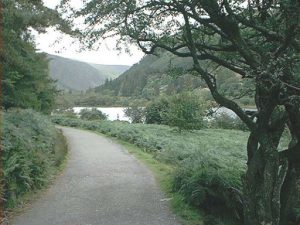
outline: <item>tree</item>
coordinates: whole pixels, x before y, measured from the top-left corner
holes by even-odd
[[[129,117],[132,123],[143,123],[144,119],[144,108],[142,107],[140,107],[136,104],[134,104],[129,107],[124,109],[124,112],[127,117]]]
[[[41,0],[4,0],[3,3],[4,8],[3,12],[4,16],[3,27],[3,39],[5,46],[0,52],[4,75],[2,78],[2,88],[3,86],[2,99],[3,107],[6,109],[13,107],[30,108],[47,113],[51,111],[56,93],[55,85],[48,75],[48,62],[45,54],[36,52],[35,43],[31,32],[32,28],[39,32],[45,32],[46,27],[52,26],[56,25],[57,29],[62,29],[67,26],[56,11],[45,7]]]
[[[166,113],[169,107],[169,100],[165,97],[161,97],[158,99],[153,101],[146,106],[145,111],[145,123],[150,124],[165,124],[166,121],[163,120],[163,114]]]
[[[169,103],[169,107],[166,112],[162,113],[162,118],[164,123],[178,128],[180,133],[183,130],[195,130],[203,128],[203,117],[205,116],[207,108],[202,100],[197,96],[190,93],[183,93],[174,96],[170,99]]]
[[[287,225],[288,214],[293,206],[299,192],[296,188],[300,181],[300,74],[299,54],[300,48],[300,31],[299,27],[300,5],[299,0],[182,0],[151,0],[147,1],[133,0],[104,0],[100,2],[96,0],[90,0],[85,4],[84,9],[77,11],[76,16],[85,17],[86,26],[79,37],[89,46],[97,46],[103,38],[118,35],[120,43],[129,42],[135,42],[146,54],[155,54],[157,49],[161,48],[181,57],[192,57],[194,65],[193,69],[196,76],[200,76],[206,83],[217,103],[234,111],[250,130],[250,134],[247,146],[248,158],[246,174],[243,178],[243,191],[240,197],[244,208],[244,225],[258,225],[265,224],[272,225]],[[228,69],[245,79],[251,79],[254,84],[254,98],[257,109],[256,120],[251,119],[234,100],[227,97],[219,91],[214,71],[206,68],[208,64]],[[285,149],[279,149],[279,143],[286,125],[292,137],[289,146]],[[236,196],[241,192],[237,191]]]

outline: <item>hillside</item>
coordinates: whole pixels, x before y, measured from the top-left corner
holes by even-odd
[[[199,77],[191,74],[192,62],[191,58],[180,58],[168,52],[160,51],[158,56],[152,55],[147,55],[137,64],[133,66],[116,79],[111,81],[107,81],[104,85],[95,88],[95,92],[100,92],[104,94],[108,93],[117,96],[141,98],[150,100],[162,94],[170,95],[184,91],[195,91],[200,92],[207,97],[211,96],[203,80]],[[250,87],[247,80],[242,80],[240,77],[228,70],[219,68],[216,69],[213,64],[208,64],[204,60],[203,65],[207,64],[206,66],[207,70],[212,71],[216,76],[217,83],[219,87],[219,91],[231,97],[234,97],[239,95],[245,87]],[[249,104],[246,101],[245,104]]]
[[[100,73],[104,73],[105,75],[108,79],[115,79],[120,75],[130,68],[130,66],[124,65],[112,65],[94,64],[89,64],[93,67],[97,69]]]
[[[93,88],[100,85],[104,83],[107,78],[115,78],[130,67],[126,66],[118,65],[92,65],[88,63],[52,55],[48,55],[49,61],[49,71],[51,78],[57,81],[57,87],[60,89],[69,90],[84,91],[90,88]]]
[[[188,58],[182,59],[164,51],[160,56],[148,55],[143,58],[140,62],[132,67],[115,80],[107,82],[103,85],[96,88],[96,92],[101,92],[105,90],[113,91],[115,95],[129,97],[140,97],[148,99],[158,95],[163,92],[170,94],[175,92],[179,92],[183,90],[192,90],[196,88],[201,87],[203,83],[200,78],[187,74],[188,69],[190,69],[192,64],[192,60]],[[183,76],[177,77],[177,73],[184,74]]]
[[[192,91],[196,93],[206,100],[212,100],[212,97],[204,81],[199,76],[191,75],[192,61],[190,58],[180,58],[175,56],[170,53],[161,51],[159,55],[147,55],[138,63],[134,65],[114,80],[107,79],[104,84],[89,90],[86,94],[74,95],[75,94],[61,96],[57,102],[58,107],[65,107],[67,101],[69,106],[128,106],[133,101],[141,105],[145,105],[147,101],[151,101],[162,95],[171,96],[175,94],[187,91]],[[202,62],[206,66],[207,70],[215,74],[219,91],[230,98],[234,98],[244,106],[250,107],[254,104],[249,95],[249,91],[253,86],[250,81],[246,79],[242,79],[237,75],[225,69],[217,68],[213,65],[206,62]]]

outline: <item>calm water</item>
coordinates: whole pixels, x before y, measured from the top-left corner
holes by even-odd
[[[73,109],[75,113],[79,114],[79,112],[83,109],[89,109],[96,108],[107,115],[108,116],[108,120],[112,121],[117,120],[126,121],[131,122],[129,118],[125,115],[124,111],[125,107],[74,107]],[[226,108],[222,107],[218,108],[212,108],[213,112],[214,110],[214,115],[218,116],[219,115],[223,113],[224,113],[234,118],[236,115],[234,112]],[[250,108],[249,110],[251,110]]]
[[[82,109],[89,109],[96,108],[100,111],[108,116],[108,120],[112,121],[117,120],[126,121],[130,122],[130,119],[125,115],[124,110],[126,108],[122,107],[75,107],[73,108],[74,112],[78,114]]]

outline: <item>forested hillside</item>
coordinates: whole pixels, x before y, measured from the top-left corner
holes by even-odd
[[[61,57],[53,55],[48,55],[49,61],[49,70],[51,78],[57,81],[57,85],[58,89],[83,91],[100,85],[104,83],[106,79],[115,78],[119,76],[123,72],[129,68],[129,66],[115,65],[87,64],[88,63]]]
[[[191,68],[192,63],[190,59],[181,59],[166,52],[161,52],[159,56],[151,55],[145,56],[139,63],[134,65],[121,76],[115,80],[106,82],[103,86],[96,88],[96,91],[110,90],[116,95],[129,97],[134,96],[145,98],[151,98],[158,95],[162,92],[171,93],[180,91],[184,89],[193,89],[201,86],[203,82],[198,78],[188,75],[178,78],[174,77],[176,74],[172,77],[169,72],[171,68],[180,68],[182,73]]]
[[[115,80],[107,80],[105,84],[99,87],[95,88],[95,92],[116,96],[140,98],[150,100],[162,94],[168,95],[178,93],[185,91],[196,91],[203,95],[204,98],[210,98],[209,92],[203,80],[199,76],[195,76],[191,71],[192,67],[192,58],[180,58],[168,52],[160,51],[155,55],[146,55],[138,64],[137,63]],[[246,79],[242,79],[232,72],[225,69],[220,69],[214,65],[207,63],[206,68],[211,71],[216,71],[216,77],[219,88],[223,93],[233,98],[239,98],[243,95],[241,100],[245,106],[251,104],[247,94],[247,89],[251,88],[251,84]]]

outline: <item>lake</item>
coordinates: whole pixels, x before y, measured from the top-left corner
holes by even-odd
[[[108,120],[113,121],[115,120],[126,121],[130,122],[130,118],[127,117],[124,112],[125,107],[73,107],[74,112],[77,114],[83,109],[89,109],[96,108],[100,111],[108,116]]]
[[[124,112],[125,107],[73,107],[74,112],[77,114],[83,109],[89,109],[96,108],[108,116],[108,120],[112,121],[116,120],[125,121],[131,122],[130,118],[127,117]],[[218,116],[219,115],[223,113],[224,113],[234,118],[236,117],[236,114],[232,111],[226,108],[222,107],[218,108],[212,108],[213,112],[214,110],[214,115]],[[249,110],[255,110],[253,109],[246,109]]]

